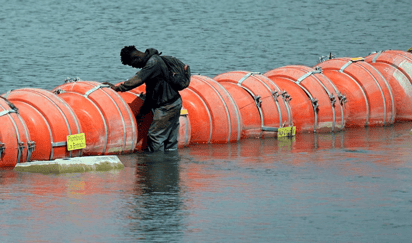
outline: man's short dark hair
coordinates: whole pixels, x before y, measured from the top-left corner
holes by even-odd
[[[128,65],[132,63],[133,59],[132,55],[134,51],[136,51],[138,50],[134,47],[136,46],[125,46],[121,51],[120,53],[121,59],[122,64],[124,65]]]

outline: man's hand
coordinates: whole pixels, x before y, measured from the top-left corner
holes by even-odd
[[[112,89],[117,92],[118,91],[119,91],[118,87],[108,82],[104,82],[101,84],[108,85],[109,85],[111,89]]]

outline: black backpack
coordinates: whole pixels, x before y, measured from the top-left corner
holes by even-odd
[[[184,70],[185,64],[181,61],[175,57],[171,56],[161,56],[162,59],[165,63],[169,70],[169,74],[168,81],[169,83],[175,90],[180,91],[188,87],[190,83],[191,74],[189,65],[188,67],[187,65],[187,71]]]

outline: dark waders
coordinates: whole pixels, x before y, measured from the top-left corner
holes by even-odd
[[[178,149],[179,123],[180,112],[182,107],[182,102],[181,97],[171,104],[152,109],[153,115],[153,121],[149,129],[148,134],[147,141],[148,147],[148,151],[152,152],[159,151],[173,151]]]

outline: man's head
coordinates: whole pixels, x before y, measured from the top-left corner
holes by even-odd
[[[123,65],[128,65],[137,68],[141,68],[145,65],[144,64],[142,61],[144,56],[144,53],[139,51],[134,47],[136,46],[126,46],[121,50],[120,54],[121,58],[121,61]]]

